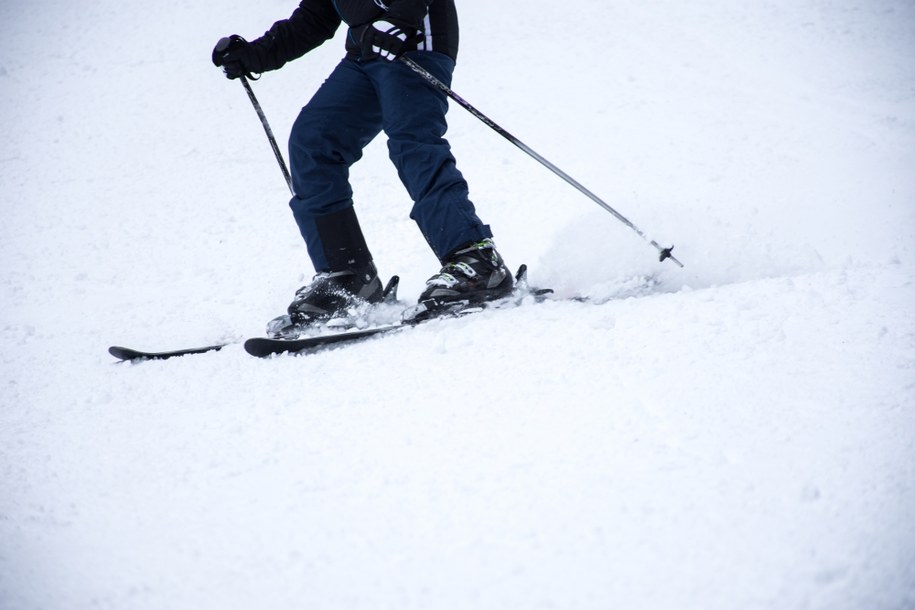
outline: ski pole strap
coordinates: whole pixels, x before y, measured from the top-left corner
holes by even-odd
[[[291,194],[295,196],[291,178],[285,162],[269,124],[263,111],[246,77],[241,75],[240,79],[256,111],[264,129],[285,180]]]
[[[431,85],[440,90],[482,122],[550,170],[608,212],[658,250],[661,263],[668,258],[682,268],[684,265],[672,255],[673,246],[665,249],[655,241],[649,238],[642,230],[604,201],[577,181],[521,141],[461,97],[427,70],[410,58],[402,55],[398,59],[422,77]]]

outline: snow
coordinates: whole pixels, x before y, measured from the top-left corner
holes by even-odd
[[[13,0],[0,4],[0,198],[0,608],[43,608],[504,608],[915,609],[915,248],[915,5],[905,0],[580,2],[460,3],[463,39],[454,90],[666,245],[674,242],[685,269],[659,263],[653,247],[457,106],[452,106],[449,136],[478,207],[510,265],[530,264],[532,282],[602,303],[551,303],[439,322],[320,356],[253,359],[236,346],[212,354],[135,365],[114,363],[108,344],[165,350],[257,335],[312,272],[287,206],[287,191],[248,98],[208,62],[213,43],[231,32],[253,38],[294,8],[295,2],[144,3]],[[382,273],[402,275],[401,297],[414,300],[437,263],[408,216],[409,204],[379,138],[352,173],[362,223]],[[253,85],[276,134],[283,141],[299,109],[343,52],[340,37]]]

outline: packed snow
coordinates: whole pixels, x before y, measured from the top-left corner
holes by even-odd
[[[442,321],[319,355],[254,359],[237,344],[215,353],[159,362],[117,363],[105,350],[112,343],[159,351],[257,336],[313,273],[287,205],[287,189],[245,91],[209,63],[213,44],[233,32],[253,39],[296,7],[293,0],[255,2],[8,0],[0,5],[0,372],[0,609],[310,608],[388,609],[915,609],[915,5],[909,0],[652,1],[518,2],[461,1],[462,43],[454,90],[675,252],[686,267],[661,262],[647,242],[455,104],[448,135],[482,217],[510,266],[530,265],[532,283],[592,302],[560,301]],[[401,298],[412,302],[439,265],[408,215],[410,204],[379,137],[353,171],[357,208],[380,272],[402,276]],[[343,53],[342,29],[332,42],[252,85],[281,142],[300,109]]]

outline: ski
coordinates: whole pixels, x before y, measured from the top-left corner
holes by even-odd
[[[251,338],[245,341],[244,348],[247,353],[253,356],[263,358],[284,353],[301,354],[314,353],[338,344],[350,343],[366,339],[375,336],[400,331],[413,326],[402,322],[388,325],[359,330],[353,330],[296,339],[290,339],[259,337]]]
[[[425,301],[406,309],[401,322],[359,330],[348,330],[340,332],[299,338],[281,338],[259,337],[247,339],[244,344],[245,351],[253,356],[263,358],[280,354],[313,354],[326,349],[363,341],[376,336],[395,333],[432,320],[461,317],[487,309],[496,309],[512,305],[529,296],[533,296],[536,302],[543,302],[552,291],[548,289],[530,289],[527,284],[527,266],[522,264],[516,275],[516,287],[513,295],[499,300],[480,303],[471,303],[466,301],[448,302]]]
[[[244,351],[253,356],[263,358],[280,354],[311,354],[331,348],[363,341],[376,336],[398,332],[432,320],[461,317],[485,310],[516,306],[531,296],[537,304],[549,299],[552,289],[532,289],[527,284],[527,266],[522,264],[516,275],[516,282],[513,294],[503,299],[481,303],[472,303],[467,301],[447,302],[425,301],[407,308],[400,321],[362,329],[348,329],[301,337],[253,337],[244,342]],[[217,351],[232,343],[220,343],[207,346],[157,352],[145,351],[119,346],[110,346],[108,352],[118,360],[134,362],[149,360],[164,360],[177,357]],[[386,302],[391,303],[394,297],[399,277],[394,276],[385,292]]]
[[[220,350],[228,344],[222,343],[201,347],[180,349],[171,351],[155,352],[145,351],[119,346],[111,346],[108,350],[111,355],[122,361],[164,360],[182,356],[206,353]]]

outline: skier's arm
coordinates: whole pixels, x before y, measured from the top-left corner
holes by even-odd
[[[261,38],[251,43],[263,47],[265,56],[265,70],[274,70],[280,68],[287,62],[298,58],[332,38],[341,23],[341,19],[330,0],[302,0],[299,6],[288,19],[276,22]]]
[[[342,21],[330,0],[302,0],[299,6],[288,19],[277,22],[261,37],[249,43],[236,34],[219,42],[213,53],[213,61],[217,66],[222,67],[229,78],[236,78],[245,74],[260,73],[281,68],[287,62],[298,58],[332,37]]]

